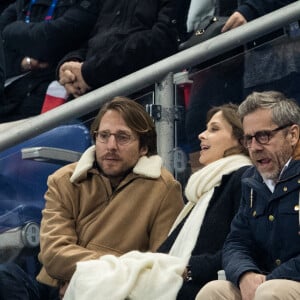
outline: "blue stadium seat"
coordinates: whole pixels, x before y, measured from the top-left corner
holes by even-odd
[[[39,226],[41,219],[41,211],[44,206],[44,197],[47,187],[47,180],[48,176],[64,164],[77,160],[80,156],[92,143],[88,128],[80,123],[71,123],[73,124],[62,125],[8,149],[0,153],[0,263],[11,261],[21,261],[27,265],[28,272],[35,276],[36,271],[32,263],[32,258],[35,257],[39,249]]]

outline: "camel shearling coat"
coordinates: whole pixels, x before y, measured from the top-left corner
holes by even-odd
[[[43,212],[40,237],[41,241],[41,249],[39,257],[43,267],[37,278],[40,282],[50,285],[57,285],[57,280],[69,281],[75,270],[76,262],[85,260],[94,259],[106,254],[120,255],[132,250],[147,251],[155,251],[166,237],[173,223],[183,206],[181,186],[167,170],[162,167],[161,159],[158,155],[147,157],[141,157],[133,170],[128,174],[113,192],[108,179],[100,173],[95,164],[95,148],[93,146],[86,151],[78,162],[63,167],[48,178],[48,190],[45,195],[46,203]]]

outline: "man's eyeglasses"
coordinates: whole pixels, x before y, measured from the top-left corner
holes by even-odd
[[[262,145],[268,144],[271,139],[275,134],[275,133],[292,125],[293,124],[288,124],[276,128],[272,130],[268,130],[260,131],[257,132],[253,135],[244,135],[243,138],[240,139],[240,143],[246,148],[250,148],[251,147],[253,138],[255,138],[256,142],[257,142]]]
[[[126,133],[125,132],[111,133],[108,131],[94,131],[95,139],[100,142],[103,143],[108,143],[109,138],[113,135],[115,139],[117,144],[120,145],[124,145],[128,144],[132,141],[136,139],[134,136]]]

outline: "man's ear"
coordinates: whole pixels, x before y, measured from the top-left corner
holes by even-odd
[[[296,146],[299,141],[300,130],[299,125],[298,125],[295,124],[291,126],[289,132],[291,135],[291,142],[292,146]]]
[[[298,140],[298,143],[297,143],[293,152],[293,159],[296,160],[300,160],[300,140]]]
[[[140,156],[142,156],[147,155],[148,151],[148,147],[146,146],[144,146],[140,148]]]
[[[293,159],[296,160],[300,160],[300,143],[299,136],[300,132],[299,127],[298,125],[292,125],[290,129],[291,139],[291,143],[294,148],[293,155]]]

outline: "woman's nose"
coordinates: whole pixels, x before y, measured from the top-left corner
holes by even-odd
[[[198,136],[198,138],[200,141],[205,138],[205,134],[206,130],[204,131],[202,131]]]

